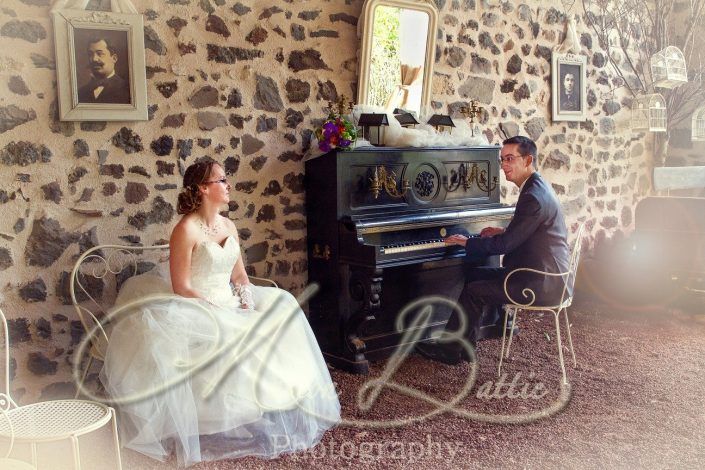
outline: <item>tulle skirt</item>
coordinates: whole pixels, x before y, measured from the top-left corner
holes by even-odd
[[[147,274],[131,278],[123,287],[116,306],[115,321],[100,378],[119,411],[120,436],[122,445],[163,461],[174,451],[180,467],[202,461],[251,455],[272,458],[282,453],[310,448],[318,443],[323,433],[340,420],[340,405],[328,371],[308,322],[293,296],[281,289],[253,286],[256,310],[241,310],[236,297],[218,304],[172,296],[169,281],[156,275]]]

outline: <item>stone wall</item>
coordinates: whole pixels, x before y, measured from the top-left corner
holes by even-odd
[[[74,312],[67,305],[67,274],[79,252],[100,243],[154,244],[166,241],[177,216],[174,206],[183,167],[206,155],[222,162],[234,186],[227,213],[238,225],[250,272],[277,280],[284,287],[297,293],[306,282],[305,221],[303,202],[303,155],[309,150],[312,122],[325,116],[326,101],[356,91],[357,20],[363,3],[359,0],[260,2],[241,0],[132,0],[144,15],[150,120],[145,122],[60,122],[57,118],[56,82],[49,0],[4,0],[0,9],[0,207],[0,292],[3,308],[10,320],[15,388],[25,401],[69,391],[71,354],[82,332]],[[446,113],[475,98],[486,108],[481,124],[491,143],[521,132],[539,142],[541,172],[552,182],[574,230],[579,220],[588,220],[589,248],[598,240],[633,225],[632,206],[638,197],[648,191],[643,144],[625,130],[627,115],[619,92],[611,93],[613,78],[581,19],[579,28],[588,65],[589,120],[581,124],[550,122],[550,58],[552,48],[561,42],[564,29],[560,2],[492,2],[496,7],[472,0],[438,0],[440,15],[433,93],[434,107]],[[505,201],[515,202],[517,191],[502,180]]]

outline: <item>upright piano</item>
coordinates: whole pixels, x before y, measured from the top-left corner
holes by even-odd
[[[498,257],[480,258],[467,257],[462,247],[444,245],[443,238],[456,232],[476,237],[485,226],[507,226],[515,208],[500,203],[498,146],[452,148],[400,148],[366,147],[348,151],[335,150],[305,162],[308,266],[309,282],[319,284],[320,290],[309,302],[309,320],[326,360],[336,367],[356,373],[368,373],[369,361],[385,358],[394,352],[408,331],[395,325],[397,316],[404,306],[423,295],[442,295],[456,301],[463,286],[463,267],[475,265],[498,266]],[[450,313],[450,308],[436,307],[430,324],[415,336],[417,341],[425,341],[444,326]]]

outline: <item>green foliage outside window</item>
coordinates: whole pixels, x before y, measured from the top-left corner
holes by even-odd
[[[400,61],[399,27],[400,21],[400,8],[378,6],[374,12],[373,39],[371,55],[369,90],[369,101],[371,105],[385,106],[391,94],[401,82]]]

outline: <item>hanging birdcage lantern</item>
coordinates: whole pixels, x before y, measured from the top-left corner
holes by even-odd
[[[652,78],[654,87],[665,88],[673,88],[688,82],[686,63],[683,54],[680,49],[674,46],[669,46],[664,49],[656,53],[651,59],[651,66]]]
[[[691,141],[705,141],[705,105],[695,110],[693,114],[692,120]]]
[[[637,131],[666,132],[667,118],[667,111],[664,98],[659,94],[650,94],[636,97],[632,105],[631,122],[631,129]]]

